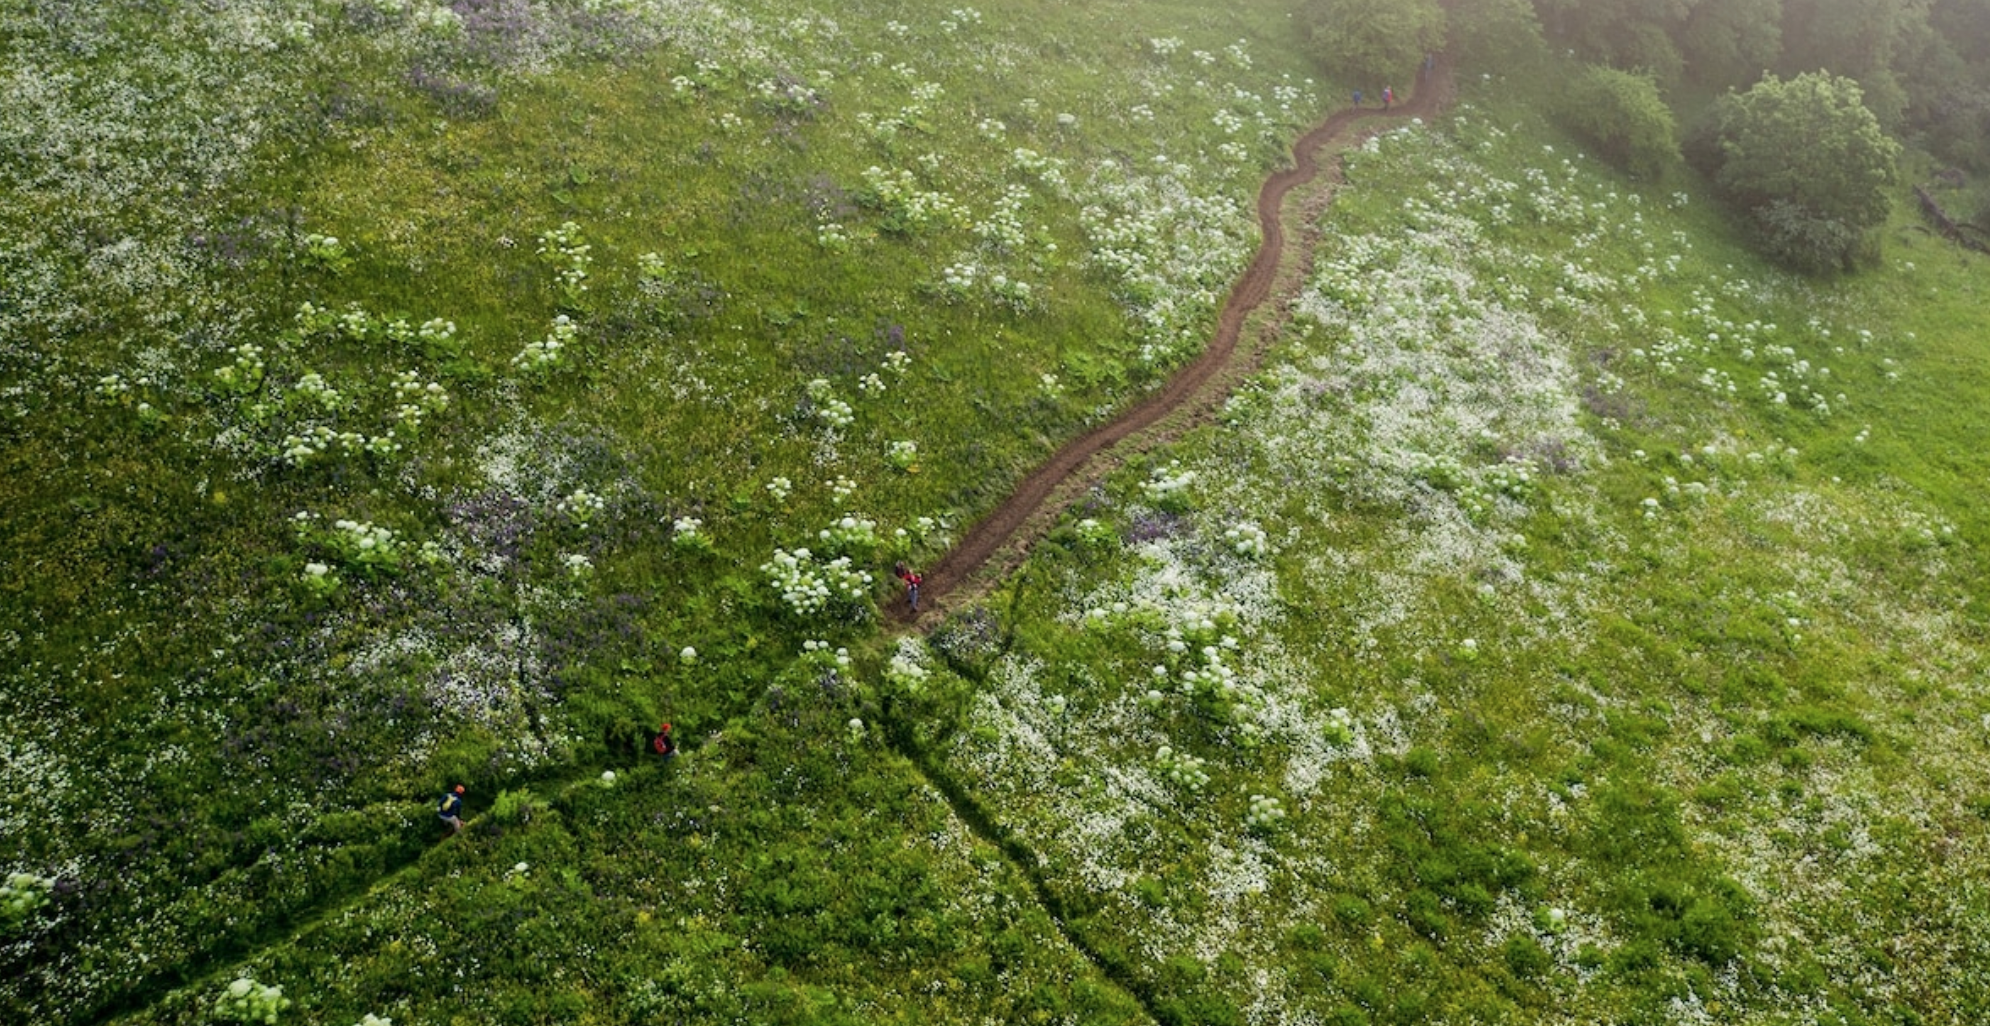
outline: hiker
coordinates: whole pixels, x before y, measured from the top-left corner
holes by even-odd
[[[1352,94],[1353,106],[1358,109],[1362,106],[1364,97],[1361,89],[1355,89]]]
[[[1423,65],[1423,76],[1427,79],[1434,70],[1434,54],[1427,53]]]
[[[1382,96],[1383,98],[1383,109],[1387,110],[1391,108],[1393,101],[1393,89],[1389,86],[1385,86]]]
[[[904,562],[898,562],[894,569],[895,575],[904,582],[910,609],[916,613],[918,609],[918,601],[919,589],[923,581],[923,577],[917,573],[910,570]]]
[[[438,807],[439,820],[451,828],[451,836],[461,832],[463,825],[460,816],[462,809],[465,786],[458,784],[450,791],[445,792]]]
[[[668,722],[663,722],[656,733],[650,738],[650,748],[653,753],[663,758],[674,758],[677,754],[677,747],[671,737],[672,725]]]

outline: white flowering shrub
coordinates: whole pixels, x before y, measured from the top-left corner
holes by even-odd
[[[605,510],[606,504],[605,498],[584,488],[578,488],[555,503],[555,510],[569,519],[576,527],[587,527],[596,515]]]
[[[802,655],[804,660],[823,669],[847,671],[851,668],[852,659],[846,647],[831,647],[828,642],[816,639],[804,640],[802,647]]]
[[[343,395],[316,372],[305,372],[292,387],[291,394],[302,405],[308,405],[324,413],[332,413],[339,409],[343,401]]]
[[[887,444],[885,457],[888,464],[898,471],[905,473],[916,473],[918,469],[918,449],[913,441],[892,441]]]
[[[1254,559],[1261,558],[1269,554],[1270,548],[1268,537],[1264,531],[1254,523],[1244,522],[1229,527],[1224,531],[1223,538],[1226,545],[1233,553],[1246,558]]]
[[[594,564],[590,557],[582,553],[565,553],[560,558],[560,562],[570,579],[578,580],[583,579],[591,575],[594,569]]]
[[[589,267],[592,261],[591,246],[583,241],[580,228],[574,221],[567,221],[541,235],[537,252],[539,258],[553,269],[556,283],[565,302],[571,305],[578,304],[588,289]]]
[[[302,242],[303,246],[302,257],[305,263],[325,270],[335,275],[341,274],[352,266],[353,260],[349,250],[337,237],[313,233],[305,236]]]
[[[340,589],[342,582],[335,570],[326,563],[313,561],[306,563],[299,575],[299,584],[306,592],[319,598],[328,598]]]
[[[867,555],[875,550],[879,541],[875,521],[850,514],[846,514],[818,532],[818,538],[826,550],[832,553],[855,555]]]
[[[393,387],[396,403],[394,415],[399,429],[412,434],[418,433],[426,416],[447,410],[451,400],[449,393],[439,382],[424,381],[418,372],[410,370],[397,375]]]
[[[693,517],[681,517],[673,520],[671,540],[672,546],[682,551],[701,554],[710,554],[715,551],[715,547],[709,535],[703,532],[703,520]]]
[[[1075,534],[1081,544],[1093,547],[1105,548],[1116,547],[1120,540],[1118,531],[1111,526],[1095,518],[1088,517],[1078,521],[1074,527]]]
[[[573,345],[578,335],[578,326],[565,314],[558,314],[552,321],[544,338],[528,343],[511,361],[514,368],[527,373],[552,369],[559,366],[563,362],[566,350]]]
[[[916,694],[922,690],[930,675],[925,663],[925,651],[923,643],[915,637],[901,637],[885,670],[885,679],[901,691]]]
[[[1338,707],[1329,711],[1327,721],[1322,728],[1322,735],[1331,744],[1338,747],[1344,747],[1352,744],[1355,739],[1354,720],[1346,708]]]
[[[776,549],[771,559],[759,568],[779,594],[781,603],[793,614],[806,617],[822,615],[840,609],[861,609],[869,599],[874,577],[868,572],[855,569],[850,558],[844,555],[824,562],[806,547],[790,551]]]
[[[776,504],[785,504],[792,493],[793,487],[792,481],[784,476],[776,476],[763,487]]]
[[[262,347],[251,343],[243,343],[230,350],[235,359],[232,363],[216,369],[213,374],[217,388],[226,394],[241,395],[253,394],[261,388],[266,373]]]
[[[246,976],[231,982],[215,1002],[213,1008],[216,1018],[231,1022],[272,1024],[276,1022],[280,1013],[291,1006],[292,1001],[283,996],[281,987],[263,985]]]
[[[903,378],[910,366],[911,360],[910,354],[903,349],[889,351],[884,360],[884,367],[896,377]]]
[[[872,165],[863,172],[864,188],[858,191],[856,198],[860,204],[878,211],[883,216],[879,227],[886,232],[907,235],[951,227],[967,220],[966,211],[947,194],[922,189],[913,171],[902,169],[894,172]]]
[[[1193,484],[1197,476],[1195,471],[1183,468],[1176,459],[1164,467],[1156,469],[1142,487],[1144,496],[1157,507],[1172,512],[1182,512],[1190,507],[1189,487]]]
[[[24,872],[13,872],[0,885],[0,933],[11,932],[20,928],[42,907],[46,904],[55,885],[55,880]]]
[[[1179,752],[1167,745],[1162,745],[1156,750],[1153,761],[1155,768],[1163,777],[1177,786],[1191,792],[1199,792],[1208,784],[1210,777],[1206,769],[1206,760],[1184,752]]]
[[[367,570],[395,570],[400,566],[405,544],[396,532],[368,521],[341,520],[333,522],[332,531],[325,537],[331,548],[348,564]]]
[[[832,384],[825,378],[816,378],[808,382],[805,388],[816,418],[825,426],[832,429],[846,428],[855,422],[855,413],[849,403],[836,396]]]
[[[1245,820],[1246,826],[1254,832],[1269,833],[1281,826],[1287,814],[1280,800],[1274,797],[1254,793],[1249,799]]]

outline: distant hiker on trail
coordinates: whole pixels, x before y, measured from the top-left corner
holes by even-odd
[[[459,784],[450,791],[445,792],[438,807],[438,815],[441,822],[451,827],[451,836],[461,832],[463,825],[460,816],[462,810],[465,787]]]
[[[675,757],[678,753],[678,749],[671,736],[672,725],[664,721],[650,740],[650,750],[659,757],[668,758]]]
[[[1393,89],[1389,86],[1385,86],[1382,94],[1383,100],[1383,109],[1390,109],[1393,103]]]
[[[914,612],[918,612],[918,603],[919,589],[923,582],[923,577],[917,573],[910,570],[904,562],[898,562],[894,569],[894,573],[905,585],[909,607]]]
[[[1427,79],[1434,70],[1434,54],[1426,54],[1423,64],[1423,76]]]
[[[1355,89],[1352,94],[1353,104],[1354,108],[1360,108],[1363,103],[1363,92],[1359,89]]]

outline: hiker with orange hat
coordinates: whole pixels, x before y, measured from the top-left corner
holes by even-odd
[[[652,736],[650,747],[653,753],[664,758],[671,758],[677,756],[677,747],[671,737],[672,725],[668,722],[662,722],[657,733]]]
[[[451,836],[461,832],[463,824],[460,818],[465,790],[464,786],[459,784],[444,794],[438,808],[439,819],[445,824],[451,827]]]

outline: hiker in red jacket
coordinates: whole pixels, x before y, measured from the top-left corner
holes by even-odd
[[[1383,93],[1383,106],[1385,110],[1390,109],[1393,103],[1393,88],[1389,86],[1385,86]]]
[[[905,585],[908,602],[911,610],[916,613],[918,609],[918,601],[919,589],[923,581],[923,577],[909,569],[905,563],[900,562],[895,565],[894,573]]]

